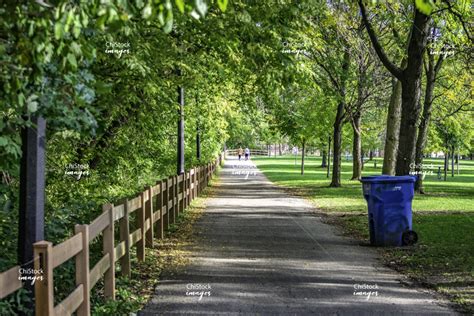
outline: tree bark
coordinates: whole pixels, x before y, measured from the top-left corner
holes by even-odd
[[[332,180],[329,187],[341,187],[341,158],[342,136],[342,130],[344,122],[345,111],[346,103],[345,105],[346,93],[346,82],[349,69],[350,65],[350,55],[348,50],[345,50],[342,65],[342,73],[339,90],[339,94],[340,100],[337,108],[336,119],[335,117],[333,136],[333,169]]]
[[[434,58],[430,53],[428,56],[428,65],[426,73],[426,86],[422,113],[418,129],[418,133],[416,145],[415,162],[415,171],[418,176],[415,185],[415,190],[421,194],[424,194],[423,181],[422,175],[423,171],[422,165],[423,163],[423,152],[425,148],[427,139],[428,131],[431,115],[434,96],[435,80],[444,59],[443,55],[441,55],[435,65]]]
[[[402,111],[399,138],[399,145],[396,166],[396,175],[408,175],[410,172],[410,166],[414,161],[416,149],[417,133],[417,123],[420,112],[420,105],[419,101],[421,92],[421,81],[423,62],[423,56],[426,46],[429,33],[430,17],[423,14],[419,10],[415,9],[415,16],[409,45],[408,49],[407,66],[403,72],[402,81]]]
[[[304,175],[304,171],[305,155],[305,148],[306,150],[305,145],[306,143],[304,138],[303,137],[302,146],[302,150],[301,167],[301,175]]]
[[[331,158],[331,138],[329,135],[328,140],[328,153],[327,170],[327,178],[329,178],[330,174]]]
[[[384,152],[382,174],[387,175],[395,175],[396,157],[397,151],[398,149],[400,124],[401,108],[401,85],[400,81],[393,77],[392,82],[392,91],[389,104],[387,116],[386,127],[386,136],[384,148]]]
[[[341,157],[342,135],[343,122],[344,110],[344,104],[341,100],[338,105],[336,117],[334,125],[333,138],[333,161],[332,180],[329,187],[340,187],[341,185],[340,175],[341,169]]]
[[[326,168],[327,166],[327,154],[326,150],[323,150],[322,153],[322,159],[321,168]]]
[[[353,131],[353,146],[352,150],[353,162],[353,172],[351,180],[360,180],[361,176],[361,136],[360,129],[361,119],[361,115],[360,110],[353,115],[352,125]]]
[[[455,149],[453,145],[451,155],[451,176],[454,177],[454,171],[455,155]]]

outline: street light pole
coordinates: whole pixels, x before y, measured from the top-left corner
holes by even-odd
[[[44,239],[44,206],[45,184],[46,120],[40,116],[36,116],[31,118],[33,126],[23,128],[21,133],[22,141],[22,154],[20,172],[19,222],[18,243],[18,259],[20,264],[24,269],[33,268],[33,244]],[[25,282],[25,287],[30,290],[34,289],[30,282]]]
[[[178,137],[177,146],[177,174],[184,174],[184,115],[183,111],[184,105],[184,89],[182,86],[178,86],[178,101],[179,105],[178,116],[179,114],[178,123],[178,129],[177,133]],[[177,70],[178,76],[181,76],[181,70],[179,69]]]

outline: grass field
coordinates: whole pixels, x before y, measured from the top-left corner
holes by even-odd
[[[316,205],[321,209],[327,211],[366,211],[366,202],[362,197],[361,185],[359,181],[351,181],[352,171],[352,163],[343,159],[341,177],[343,188],[329,188],[330,179],[326,178],[326,168],[320,168],[321,161],[319,157],[306,157],[305,174],[300,176],[300,156],[295,166],[295,158],[290,156],[268,158],[258,157],[252,159],[269,179],[277,184],[287,187],[298,189],[305,192],[309,197],[313,198]],[[424,162],[425,166],[432,166],[433,175],[427,175],[424,182],[426,194],[416,196],[413,203],[413,210],[418,211],[453,211],[474,212],[474,161],[460,161],[460,175],[448,176],[447,181],[438,180],[437,173],[438,167],[442,167],[443,160],[439,159],[426,159]],[[374,167],[374,161],[367,162],[363,171],[363,176],[370,175],[376,175],[381,173],[382,161],[376,158],[377,168]]]
[[[433,171],[433,175],[427,175],[424,182],[426,194],[415,196],[413,203],[413,228],[419,236],[419,242],[413,247],[397,248],[380,248],[381,255],[387,265],[408,275],[425,286],[444,294],[463,311],[469,313],[474,313],[474,161],[460,161],[460,174],[453,177],[449,174],[446,182],[437,178],[438,165],[442,167],[443,161],[439,159],[428,159],[423,163]],[[342,188],[329,188],[330,179],[326,178],[326,169],[320,168],[321,160],[317,157],[307,157],[304,176],[300,175],[300,161],[291,156],[282,157],[254,157],[253,160],[269,179],[278,185],[288,188],[296,194],[302,195],[311,200],[316,207],[327,214],[330,222],[342,226],[346,234],[364,241],[368,241],[367,206],[362,194],[360,181],[351,181],[352,169],[351,162],[343,159],[341,179]],[[374,161],[367,162],[362,176],[381,174],[382,160],[376,160],[378,168],[374,168]]]

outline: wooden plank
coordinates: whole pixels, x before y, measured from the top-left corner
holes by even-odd
[[[76,288],[70,295],[54,308],[54,314],[57,315],[70,315],[83,303],[84,299],[83,295],[84,291],[84,287],[82,284],[76,287]]]
[[[114,206],[113,211],[114,214],[113,221],[116,221],[122,218],[123,218],[124,214],[125,205],[124,204],[120,204],[122,205]]]
[[[150,222],[150,218],[147,218],[145,222],[145,230],[147,233],[150,228],[151,227]]]
[[[115,261],[118,261],[126,252],[126,248],[125,243],[126,242],[122,241],[114,248],[114,253]]]
[[[82,243],[82,233],[77,233],[77,234],[63,242],[53,247],[52,251],[53,263],[53,268],[57,267],[66,261],[70,259],[83,250]]]
[[[20,275],[19,271],[21,267],[20,266],[16,266],[4,272],[0,273],[0,299],[1,299],[14,292],[22,287],[22,283],[20,279],[21,275]],[[28,282],[32,282],[30,281],[25,281]]]
[[[96,264],[92,269],[90,272],[90,276],[89,291],[92,290],[95,285],[98,281],[110,267],[110,258],[109,254],[105,254]]]
[[[129,214],[129,207],[130,203],[126,202],[125,205],[123,218],[119,221],[120,229],[120,241],[125,243],[125,253],[121,257],[120,261],[121,269],[121,275],[129,278],[131,277],[130,248],[130,237]]]
[[[82,236],[82,251],[75,257],[76,286],[83,286],[82,290],[83,290],[82,296],[83,298],[82,304],[69,311],[72,313],[77,307],[77,316],[90,316],[90,276],[89,249],[89,225],[75,225],[75,232],[76,234],[80,233]]]
[[[156,223],[159,219],[160,221],[160,212],[158,209],[155,213],[154,211],[154,223]]]
[[[39,282],[35,282],[35,316],[45,316],[54,315],[54,294],[53,271],[53,247],[51,242],[41,241],[34,244],[34,257],[39,259],[34,261],[34,268],[37,270],[42,270],[44,279]]]
[[[141,228],[138,228],[131,234],[129,238],[130,242],[130,247],[132,246],[139,241],[142,240],[142,232]]]
[[[164,213],[162,214],[163,216],[163,225],[164,229],[168,230],[169,228],[169,214],[170,206],[169,208],[170,190],[170,182],[168,177],[165,181],[162,181],[162,185],[163,184],[165,188],[167,188],[165,193],[163,196]]]
[[[146,216],[145,211],[145,192],[140,193],[141,201],[141,207],[137,210],[136,221],[136,225],[140,230],[140,237],[137,241],[137,257],[139,261],[144,261],[145,259],[145,220]]]
[[[114,239],[115,231],[114,215],[115,211],[113,204],[107,204],[103,206],[103,211],[108,214],[110,221],[110,225],[104,230],[103,237],[103,254],[108,256],[109,260],[109,267],[104,276],[104,295],[106,298],[114,300],[115,298],[115,243]]]
[[[164,235],[164,220],[163,215],[164,217],[163,206],[163,198],[165,193],[161,190],[164,186],[163,181],[160,181],[159,185],[161,193],[157,196],[157,211],[156,211],[154,216],[155,219],[159,218],[159,222],[157,226],[157,238],[162,239],[163,239]]]
[[[97,237],[110,223],[109,213],[103,213],[93,221],[89,226],[89,237],[91,241]]]
[[[156,184],[155,186],[152,186],[152,197],[153,197],[161,193],[161,188],[160,184]]]
[[[142,201],[142,205],[144,205],[144,201],[145,202],[149,200],[150,193],[149,195],[149,190],[148,188],[146,189],[141,193],[143,194]]]
[[[128,213],[130,214],[143,206],[142,205],[141,195],[138,196],[130,200],[128,200]]]

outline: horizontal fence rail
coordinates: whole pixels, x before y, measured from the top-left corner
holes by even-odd
[[[122,201],[117,204],[105,204],[102,208],[102,214],[89,224],[79,224],[75,226],[75,234],[61,243],[54,246],[51,242],[41,241],[34,244],[34,270],[42,272],[41,277],[34,285],[35,297],[35,312],[36,316],[69,315],[74,313],[78,315],[90,315],[90,292],[102,277],[104,281],[104,296],[111,300],[115,300],[115,271],[116,261],[120,264],[121,275],[131,277],[131,248],[136,247],[137,260],[141,261],[145,260],[145,247],[153,247],[154,238],[162,239],[166,230],[175,223],[178,217],[202,191],[206,187],[225,157],[223,152],[214,161],[203,166],[193,168],[182,174],[169,177],[156,182],[154,186],[149,186],[134,198]],[[61,302],[54,305],[54,269],[71,259],[75,259],[75,278],[76,288]],[[0,274],[0,299],[22,288],[21,267],[16,266]],[[103,255],[94,266],[90,268],[89,251],[90,242],[102,235],[102,251]],[[116,226],[118,227],[119,239],[114,238]]]
[[[269,151],[267,150],[254,149],[250,149],[250,156],[265,156],[269,155]],[[225,151],[226,155],[237,156],[238,154],[238,149],[228,149]]]

